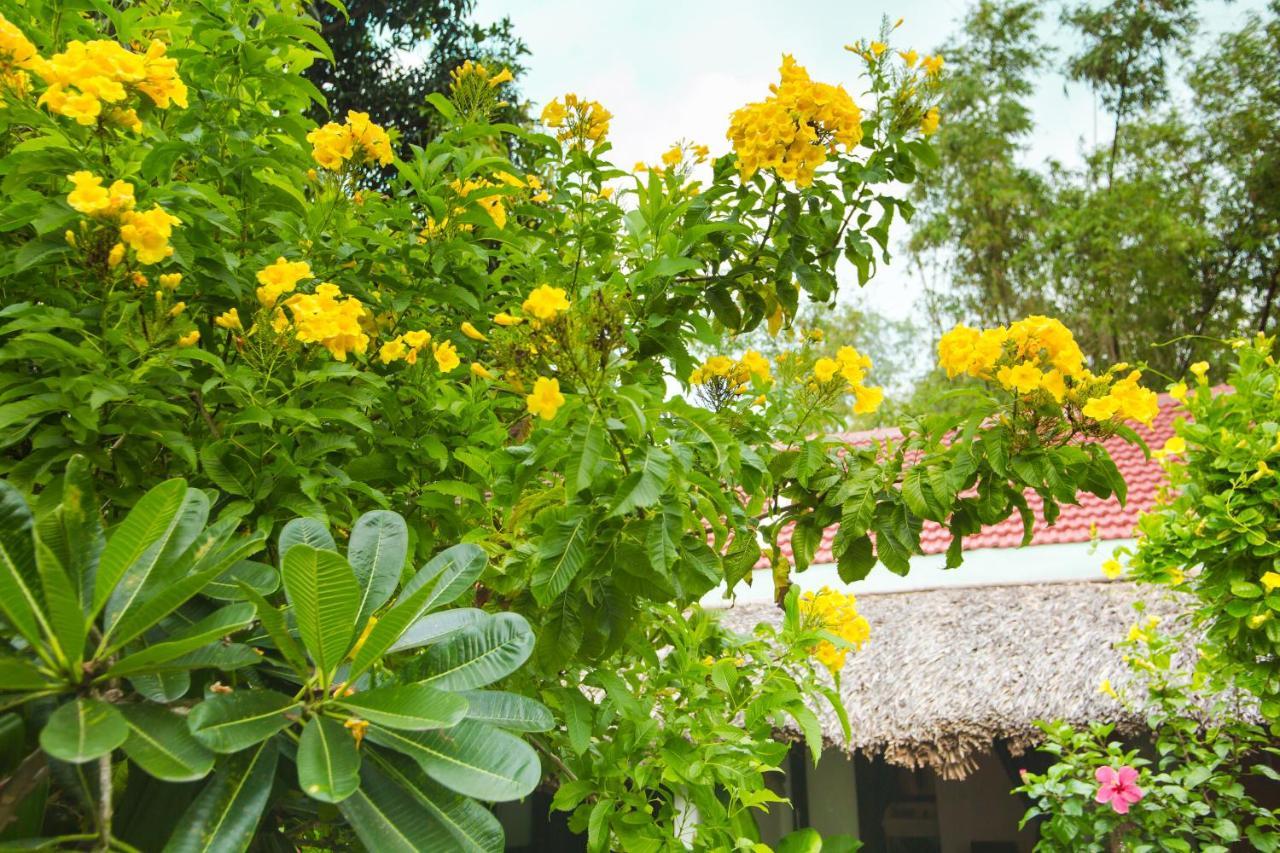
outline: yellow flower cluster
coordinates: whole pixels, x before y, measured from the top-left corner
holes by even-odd
[[[78,212],[95,218],[114,219],[133,209],[135,204],[134,187],[127,182],[116,180],[108,187],[103,187],[103,179],[87,171],[81,170],[70,175],[69,179],[75,187],[67,196],[67,203]]]
[[[320,343],[339,361],[345,361],[348,352],[365,353],[370,337],[365,333],[362,323],[368,316],[368,312],[357,299],[342,294],[339,286],[325,282],[316,287],[314,294],[295,294],[284,303],[292,313],[297,341],[304,343]]]
[[[522,304],[522,309],[541,321],[548,321],[553,319],[562,312],[567,311],[570,306],[565,289],[546,285],[542,285],[533,290]],[[501,325],[514,325],[514,323],[505,323],[499,318],[506,315],[497,315],[494,320]]]
[[[178,74],[176,60],[167,57],[164,43],[153,39],[145,53],[134,53],[112,40],[96,40],[88,42],[72,40],[64,51],[47,60],[32,55],[23,62],[48,84],[38,102],[54,113],[70,118],[83,126],[105,121],[136,131],[141,130],[141,122],[134,108],[124,105],[135,95],[145,95],[157,108],[166,109],[174,105],[184,108],[188,106],[188,90]]]
[[[865,385],[866,372],[873,366],[870,358],[860,353],[853,346],[841,346],[838,351],[835,358],[823,357],[816,360],[813,369],[814,377],[821,386],[834,382],[838,375],[855,397],[854,411],[858,414],[872,413],[878,409],[883,400],[883,388]]]
[[[746,394],[753,379],[767,384],[772,381],[771,368],[768,359],[755,350],[748,350],[736,361],[729,356],[721,355],[712,356],[690,374],[689,381],[691,385],[703,385],[719,382],[724,383],[733,394]]]
[[[397,360],[402,360],[411,365],[416,364],[419,350],[430,342],[432,337],[428,331],[419,329],[404,333],[384,343],[380,348],[379,357],[383,364],[389,364]]]
[[[1057,404],[1068,402],[1079,405],[1084,416],[1106,422],[1118,416],[1150,424],[1158,412],[1158,397],[1138,384],[1141,374],[1137,370],[1108,385],[1108,378],[1125,365],[1117,365],[1106,375],[1097,377],[1084,367],[1084,355],[1069,329],[1056,319],[1034,315],[1009,325],[981,330],[959,324],[942,337],[938,344],[939,363],[951,378],[964,374],[984,381],[996,381],[1005,389],[1027,396],[1044,393]]]
[[[607,135],[612,114],[596,101],[585,99],[570,93],[563,96],[563,104],[559,98],[553,100],[544,107],[540,119],[542,124],[557,131],[556,136],[559,141],[581,146],[589,142],[599,144]]]
[[[298,282],[312,277],[313,273],[308,263],[304,261],[291,262],[279,256],[274,263],[257,272],[256,277],[260,285],[257,289],[257,296],[261,305],[265,308],[271,308],[283,294],[293,292]]]
[[[159,263],[172,255],[174,250],[170,243],[173,227],[182,224],[180,220],[157,205],[150,210],[141,212],[129,210],[124,213],[121,220],[120,233],[121,240],[133,249],[139,263],[146,265]]]
[[[356,165],[374,162],[384,165],[391,164],[393,157],[389,136],[383,128],[371,122],[367,113],[348,111],[345,124],[330,122],[309,132],[305,139],[313,145],[312,157],[323,168],[335,171],[341,170],[347,160]]]
[[[456,93],[459,88],[471,80],[476,80],[481,82],[489,88],[494,88],[502,84],[514,80],[513,76],[509,69],[504,67],[501,72],[493,75],[485,65],[471,60],[467,60],[450,72],[451,84],[451,91]]]
[[[812,81],[804,67],[798,65],[790,55],[785,55],[780,71],[781,83],[771,87],[773,95],[765,100],[746,105],[733,114],[728,134],[738,158],[739,171],[744,181],[761,169],[772,169],[780,179],[804,186],[811,184],[816,170],[843,145],[847,151],[858,145],[862,138],[861,111],[847,92],[841,87]]]
[[[1115,382],[1104,396],[1091,398],[1082,408],[1082,414],[1097,421],[1110,421],[1117,417],[1134,420],[1150,426],[1159,412],[1158,396],[1153,391],[1143,388],[1138,384],[1141,377],[1140,371],[1134,370],[1123,378]]]
[[[799,600],[799,609],[803,628],[823,630],[835,635],[855,647],[859,647],[869,639],[870,631],[869,622],[857,612],[855,596],[839,592],[824,586],[817,593],[809,592],[802,594]],[[810,654],[835,675],[842,669],[849,650],[823,639]]]
[[[547,420],[554,418],[560,407],[564,405],[566,399],[560,390],[558,380],[554,378],[540,377],[536,379],[532,393],[526,396],[527,409],[529,413]]]

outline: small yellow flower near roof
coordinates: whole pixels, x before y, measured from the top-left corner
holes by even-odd
[[[1192,374],[1194,374],[1198,381],[1202,383],[1206,381],[1206,377],[1209,367],[1208,363],[1205,361],[1200,361],[1191,365],[1189,369]]]
[[[1111,558],[1102,563],[1102,572],[1107,578],[1113,580],[1121,576],[1123,572],[1123,566],[1116,558]]]
[[[1169,388],[1169,393],[1172,398],[1179,401],[1185,401],[1188,393],[1188,387],[1185,382],[1179,381]]]

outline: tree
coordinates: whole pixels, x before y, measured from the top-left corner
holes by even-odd
[[[322,123],[329,115],[341,119],[350,110],[366,111],[374,123],[399,129],[401,145],[422,145],[440,130],[437,112],[425,102],[428,95],[448,92],[452,72],[468,60],[493,66],[494,74],[507,67],[517,79],[523,70],[522,59],[530,53],[507,17],[486,26],[471,21],[476,0],[356,0],[345,7],[327,2],[312,2],[311,15],[320,22],[320,33],[332,52],[332,62],[314,62],[305,74],[326,98],[326,105],[312,107],[311,116]],[[504,120],[522,116],[519,104],[503,108]],[[503,89],[509,100],[516,100],[514,84]]]
[[[1019,49],[1026,44],[1040,57],[1028,9],[1017,4],[982,4],[965,22],[964,36],[949,50],[957,81],[951,118],[938,133],[942,164],[918,189],[924,215],[909,244],[921,269],[932,265],[951,287],[935,288],[934,310],[943,320],[977,318],[1002,322],[1020,312],[1043,312],[1070,319],[1093,362],[1142,359],[1165,375],[1180,375],[1193,360],[1221,356],[1205,339],[1228,337],[1247,327],[1266,329],[1275,322],[1278,263],[1274,123],[1278,110],[1273,73],[1280,7],[1273,3],[1266,16],[1252,15],[1244,27],[1195,54],[1186,77],[1196,109],[1188,109],[1171,87],[1171,58],[1188,55],[1197,20],[1190,2],[1118,2],[1072,7],[1061,19],[1082,42],[1063,68],[1064,77],[1089,84],[1112,115],[1115,132],[1073,168],[1052,161],[1039,168],[1018,167],[1031,125],[1024,101],[1034,82],[1027,74],[1047,68],[1030,65]],[[973,90],[982,109],[969,111],[964,92]],[[986,44],[1004,45],[1003,50],[982,50]]]

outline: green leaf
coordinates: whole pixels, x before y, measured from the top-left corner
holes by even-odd
[[[527,660],[533,649],[534,637],[527,621],[518,614],[505,611],[467,628],[443,642],[429,648],[422,658],[425,670],[432,673],[424,682],[443,689],[464,690],[484,686],[498,680],[515,671]]]
[[[242,753],[224,758],[219,764],[214,776],[187,809],[178,823],[178,828],[164,848],[164,853],[242,853],[248,849],[268,800],[275,775],[278,753],[274,739],[269,739]]]
[[[161,587],[132,610],[117,623],[112,642],[105,654],[110,654],[138,637],[202,590],[230,566],[260,550],[266,542],[260,533],[249,536],[236,536],[222,547],[212,549],[194,565],[186,575]]]
[[[486,554],[475,545],[463,544],[446,549],[428,562],[402,590],[396,604],[379,619],[354,657],[347,681],[353,681],[386,653],[412,625],[431,609],[451,602],[469,588],[481,574],[487,562]]]
[[[134,675],[128,679],[130,683],[138,693],[153,702],[164,704],[172,703],[186,694],[190,687],[190,671],[167,671],[159,673]]]
[[[235,753],[264,740],[291,724],[290,715],[296,715],[301,707],[294,699],[274,691],[260,688],[242,690],[212,696],[193,708],[187,718],[189,727],[194,737],[208,748],[219,753]]]
[[[366,738],[381,746],[398,751],[414,759],[430,777],[452,791],[486,801],[499,802],[520,799],[533,791],[541,777],[541,768],[537,755],[528,744],[507,732],[476,722],[464,721],[450,730],[403,732],[371,726]]]
[[[338,803],[350,796],[359,785],[360,756],[353,736],[342,724],[328,717],[317,716],[309,720],[304,729],[298,745],[296,760],[299,787],[309,796],[323,802]]]
[[[283,613],[254,590],[242,585],[241,590],[244,595],[256,608],[257,617],[263,628],[285,660],[302,676],[307,676],[309,667],[303,651],[291,632]]]
[[[357,626],[363,625],[368,617],[391,598],[399,581],[408,553],[408,530],[403,518],[397,513],[379,510],[363,514],[352,527],[347,556],[361,590],[360,604],[356,621]]]
[[[33,516],[21,493],[7,482],[0,480],[0,609],[9,623],[33,646],[41,643],[43,630],[52,633],[44,621],[32,532]]]
[[[456,794],[431,780],[415,762],[405,756],[373,749],[380,769],[410,795],[441,825],[453,836],[453,843],[447,848],[477,853],[496,853],[505,849],[503,828],[492,812],[471,798]]]
[[[148,774],[158,779],[171,782],[191,782],[205,777],[213,767],[215,755],[193,737],[184,718],[154,704],[138,703],[121,707],[129,728],[129,734],[123,745],[124,753]]]
[[[117,586],[129,570],[145,576],[155,564],[176,527],[189,490],[183,479],[170,479],[151,489],[137,502],[124,520],[112,532],[100,558],[94,591],[93,610],[94,615],[117,593]],[[117,617],[127,601],[123,601],[115,609]]]
[[[485,612],[476,608],[454,608],[425,615],[409,627],[391,647],[388,651],[393,653],[432,644],[465,628],[489,617]]]
[[[670,471],[671,456],[665,451],[656,447],[649,447],[641,466],[630,473],[620,485],[610,517],[619,517],[637,509],[650,506],[657,501],[665,487]]]
[[[551,711],[539,702],[521,695],[503,691],[475,690],[460,694],[469,703],[466,715],[468,719],[515,731],[534,732],[548,731],[554,728],[555,722]]]
[[[107,677],[128,676],[145,673],[157,664],[178,658],[249,625],[254,620],[255,606],[249,602],[227,606],[215,611],[198,622],[174,633],[166,640],[126,656],[113,665],[106,673]]]
[[[455,849],[455,839],[445,826],[433,818],[431,811],[423,805],[422,796],[411,784],[402,784],[383,770],[384,762],[365,761],[361,767],[359,788],[349,797],[338,804],[338,808],[367,850],[382,853],[419,853],[423,851],[442,851]]]
[[[83,663],[86,626],[78,590],[55,554],[37,535],[35,542],[36,562],[41,582],[44,600],[44,608],[51,633],[51,643],[69,663],[71,671],[78,671]]]
[[[571,452],[566,464],[565,478],[566,488],[575,496],[588,488],[600,470],[607,445],[606,433],[599,421],[598,416],[593,412],[580,437],[573,442]]]
[[[321,521],[311,518],[297,518],[290,521],[284,526],[279,535],[277,551],[282,560],[294,545],[305,544],[319,550],[337,551],[337,547],[326,525]]]
[[[240,560],[212,581],[201,593],[205,596],[222,600],[239,601],[246,597],[241,588],[241,584],[247,586],[262,596],[269,595],[279,587],[279,574],[273,566],[265,563],[248,560]]]
[[[344,558],[332,551],[318,550],[306,543],[291,546],[283,560],[282,577],[285,591],[296,618],[299,634],[325,684],[351,647],[359,605],[360,590],[354,574]]]
[[[548,533],[543,536],[539,548],[540,561],[532,579],[531,590],[538,603],[545,606],[561,595],[585,563],[588,552],[588,543],[593,532],[592,516],[584,511],[574,509],[567,517],[555,522]]]
[[[57,686],[28,661],[6,655],[0,655],[0,692],[36,691]]]
[[[338,699],[337,704],[376,724],[396,729],[419,730],[449,728],[467,716],[468,701],[458,694],[447,692],[425,684],[412,684],[377,688]]]
[[[112,705],[94,699],[78,698],[59,706],[50,716],[39,736],[40,747],[51,757],[73,763],[83,763],[108,754],[125,742],[129,732],[125,719]]]
[[[876,559],[870,538],[866,533],[847,542],[844,550],[837,555],[837,569],[840,579],[847,584],[864,579],[875,565]]]

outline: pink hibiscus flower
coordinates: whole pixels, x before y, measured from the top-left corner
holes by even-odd
[[[1095,777],[1100,784],[1095,800],[1100,803],[1109,803],[1117,814],[1127,814],[1131,804],[1136,803],[1144,797],[1144,793],[1136,784],[1139,773],[1132,767],[1124,766],[1117,769],[1109,766],[1097,767]]]

